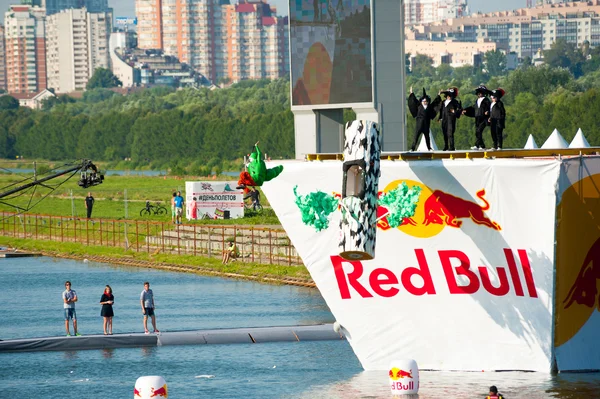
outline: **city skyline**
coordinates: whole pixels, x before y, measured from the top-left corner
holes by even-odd
[[[525,7],[526,0],[506,0],[503,2],[493,2],[489,0],[469,0],[469,5],[473,13],[478,11],[485,12],[504,10],[510,10]],[[115,17],[131,17],[135,16],[135,4],[134,0],[108,0],[109,6],[113,8]],[[288,15],[288,0],[267,0],[270,4],[277,7],[278,15]],[[0,0],[1,19],[3,24],[5,13],[11,4],[19,4],[21,1],[9,0]],[[236,0],[232,0],[231,3],[236,3]]]

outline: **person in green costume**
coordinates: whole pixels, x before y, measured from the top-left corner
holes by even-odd
[[[247,167],[248,171],[240,173],[240,178],[238,181],[238,189],[242,188],[246,191],[248,186],[262,186],[264,182],[270,181],[279,175],[283,170],[283,166],[279,165],[272,168],[267,169],[261,152],[258,146],[259,142],[256,142],[254,150],[250,155],[250,161]]]

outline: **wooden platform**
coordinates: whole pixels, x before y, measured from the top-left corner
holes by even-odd
[[[600,147],[592,147],[588,148],[543,149],[519,149],[489,150],[438,151],[424,152],[381,152],[381,160],[401,160],[405,161],[424,160],[447,159],[495,158],[526,158],[563,157],[600,155]],[[343,160],[343,153],[322,153],[320,154],[306,154],[306,160],[309,161]]]

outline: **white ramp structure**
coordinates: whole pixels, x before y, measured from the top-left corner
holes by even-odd
[[[533,136],[533,135],[530,134],[524,147],[524,149],[537,149],[539,148]]]
[[[569,148],[589,148],[590,146],[589,142],[587,140],[583,134],[581,128],[579,128],[575,136],[569,145]]]
[[[426,136],[422,135],[417,150],[417,152],[427,152],[428,150],[426,143],[425,137]],[[431,129],[429,133],[430,140],[430,144],[433,151],[438,151],[439,149],[435,141]]]
[[[541,147],[543,149],[557,149],[568,148],[568,144],[557,129],[555,129],[552,133]]]

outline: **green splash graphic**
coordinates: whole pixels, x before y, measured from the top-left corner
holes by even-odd
[[[389,213],[386,215],[389,226],[395,228],[399,226],[405,218],[414,216],[419,198],[421,193],[421,188],[417,186],[409,188],[405,182],[402,182],[398,187],[388,192],[378,200],[378,205],[387,207]]]
[[[297,191],[298,186],[295,186],[293,190],[296,198],[295,202],[300,210],[302,216],[302,220],[305,225],[314,227],[317,232],[328,228],[329,224],[329,215],[335,211],[338,205],[338,200],[333,196],[320,191],[314,192],[303,196],[298,194]]]

